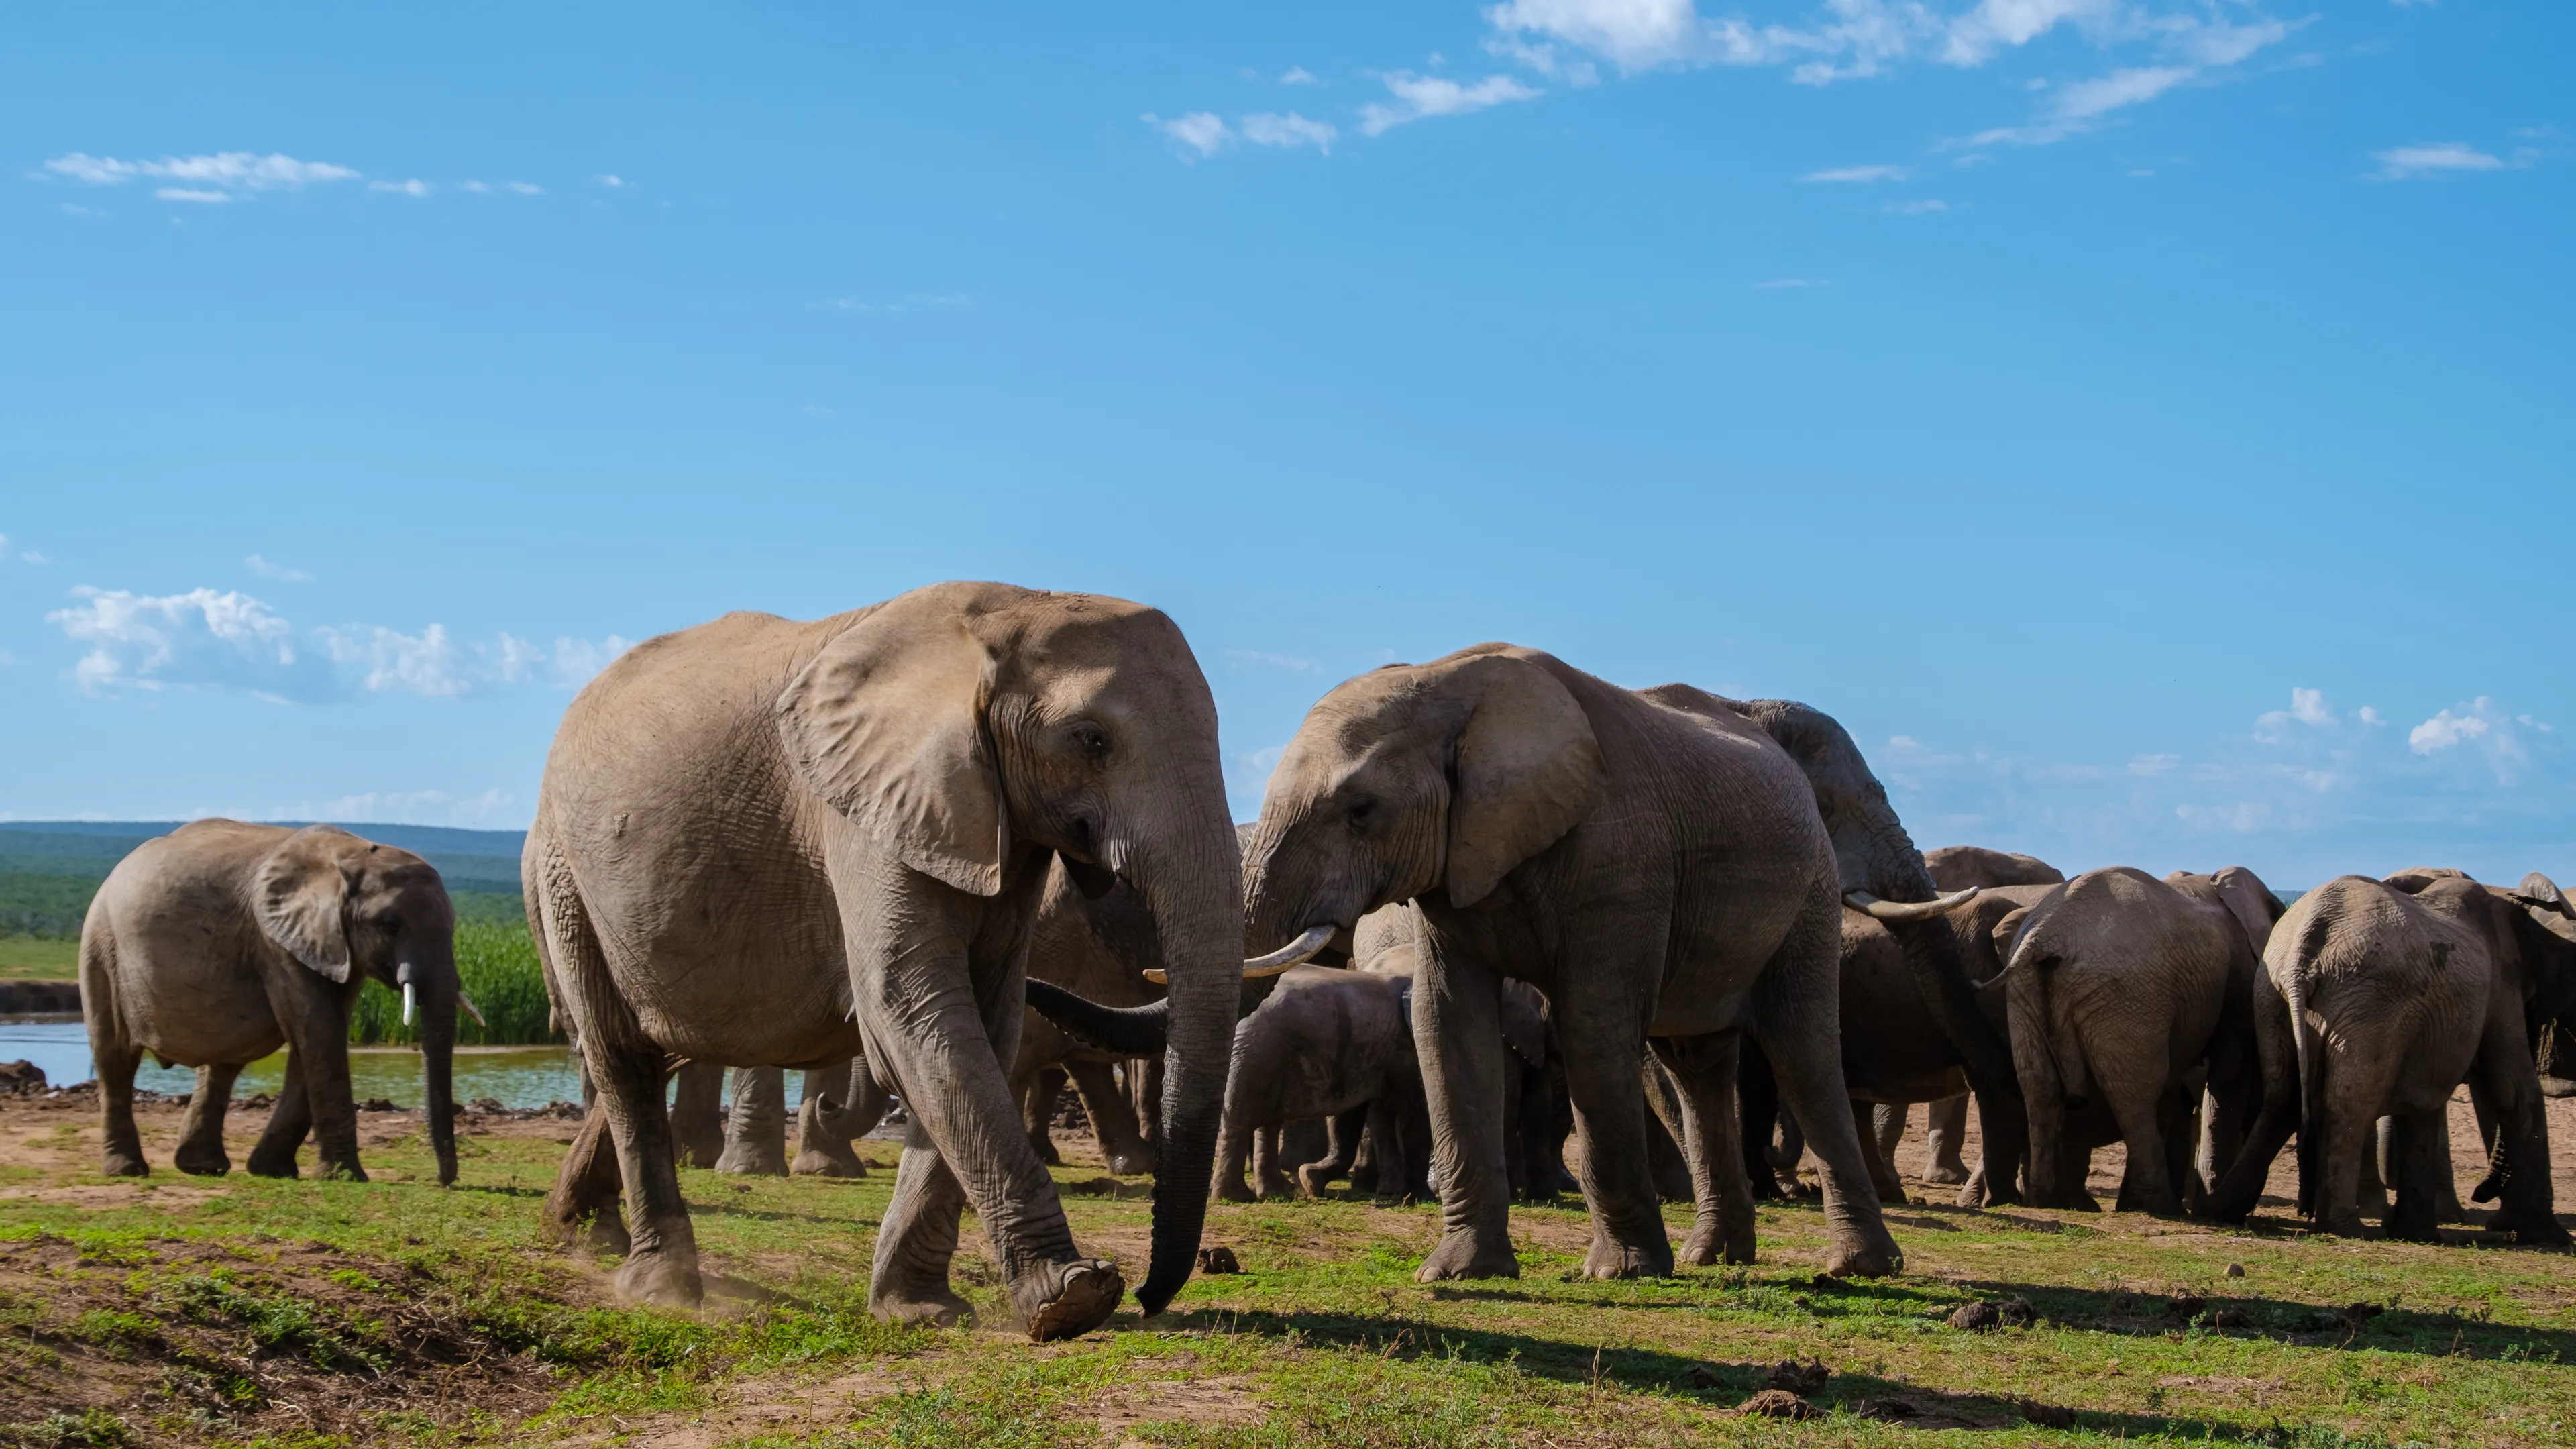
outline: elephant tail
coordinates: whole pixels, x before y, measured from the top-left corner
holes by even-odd
[[[1167,998],[1142,1007],[1121,1009],[1104,1006],[1051,983],[1031,978],[1024,983],[1027,1004],[1073,1036],[1091,1046],[1130,1058],[1161,1057],[1167,1048],[1170,1004]]]

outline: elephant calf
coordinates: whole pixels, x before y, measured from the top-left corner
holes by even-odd
[[[185,1172],[219,1176],[231,1169],[222,1134],[231,1092],[241,1068],[285,1046],[292,1051],[269,1123],[246,1164],[253,1174],[293,1177],[302,1141],[317,1135],[323,1174],[366,1180],[359,1160],[347,1041],[351,1009],[369,977],[403,993],[407,1018],[418,1005],[427,1114],[441,1184],[456,1179],[451,1070],[459,992],[453,949],[454,910],[437,871],[417,856],[324,824],[297,829],[208,818],[144,843],[118,863],[93,899],[84,922],[80,951],[82,1002],[100,1089],[105,1175],[142,1177],[147,1171],[132,1113],[133,1080],[144,1053],[198,1070],[175,1164]]]
[[[1379,1188],[1388,1194],[1426,1195],[1431,1138],[1410,1022],[1411,976],[1302,966],[1284,974],[1267,999],[1238,1025],[1218,1148],[1213,1194],[1224,1201],[1254,1200],[1243,1179],[1257,1132],[1299,1119],[1336,1117],[1366,1107],[1379,1165]]]

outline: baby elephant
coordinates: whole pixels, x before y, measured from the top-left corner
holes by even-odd
[[[298,1149],[309,1133],[318,1137],[323,1173],[362,1181],[348,1059],[348,1017],[367,977],[382,981],[418,1008],[430,1133],[442,1185],[456,1178],[451,1067],[460,992],[453,954],[453,908],[437,871],[419,857],[324,824],[296,829],[209,818],[142,844],[117,865],[96,895],[85,918],[80,951],[82,1002],[100,1089],[106,1175],[139,1177],[147,1172],[132,1112],[133,1081],[143,1053],[198,1070],[175,1164],[185,1172],[218,1176],[230,1170],[222,1129],[231,1091],[241,1068],[285,1046],[292,1050],[273,1114],[247,1165],[255,1175],[294,1176]]]
[[[1252,1201],[1243,1176],[1257,1133],[1264,1128],[1366,1108],[1379,1153],[1381,1191],[1425,1193],[1429,1156],[1429,1124],[1409,1017],[1410,976],[1300,966],[1285,973],[1270,996],[1238,1025],[1218,1148],[1214,1195],[1223,1200]]]

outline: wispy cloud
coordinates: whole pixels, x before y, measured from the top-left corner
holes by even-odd
[[[310,582],[313,576],[308,572],[272,562],[255,553],[245,558],[244,562],[251,572],[259,577],[287,582]]]
[[[1820,170],[1808,173],[1800,178],[1804,183],[1834,183],[1857,184],[1905,180],[1909,174],[1907,168],[1895,165],[1864,165]]]
[[[1276,652],[1235,649],[1224,650],[1225,657],[1239,665],[1277,669],[1300,673],[1319,673],[1322,667],[1318,661],[1307,657]]]
[[[182,594],[152,596],[85,586],[73,591],[80,604],[49,613],[46,620],[87,649],[71,671],[81,691],[99,696],[180,688],[238,689],[280,703],[321,703],[367,693],[398,693],[452,699],[494,687],[544,680],[565,688],[577,687],[632,644],[614,634],[601,643],[559,637],[551,650],[506,632],[489,641],[463,641],[435,622],[415,634],[371,623],[300,629],[265,602],[243,593],[202,587]]]
[[[2370,154],[2379,167],[2371,175],[2373,179],[2386,180],[2424,179],[2470,172],[2487,172],[2508,169],[2509,163],[2503,158],[2460,142],[2435,142],[2396,147]]]
[[[174,183],[156,188],[155,195],[165,200],[221,203],[262,193],[358,179],[361,173],[352,168],[324,162],[309,162],[279,153],[262,154],[237,151],[132,161],[74,151],[44,162],[38,175],[54,179],[66,179],[94,186],[118,186],[141,180]]]
[[[369,182],[370,191],[402,194],[417,198],[429,196],[432,189],[428,182],[415,178],[399,182],[380,180]]]
[[[8,535],[0,533],[0,563],[15,562],[42,565],[50,561],[45,555],[13,545]]]
[[[1292,66],[1276,78],[1279,83],[1285,85],[1314,85],[1319,84],[1318,78],[1301,66]]]
[[[1466,114],[1510,103],[1532,100],[1544,93],[1507,75],[1492,75],[1470,85],[1438,76],[1420,76],[1401,70],[1380,78],[1394,99],[1390,102],[1373,102],[1362,107],[1360,129],[1371,137],[1401,125],[1428,118]]]
[[[1240,132],[1247,142],[1256,145],[1291,149],[1310,145],[1327,152],[1340,133],[1332,124],[1311,120],[1294,112],[1283,114],[1263,113],[1244,116],[1240,123]]]
[[[1948,202],[1935,198],[1886,202],[1883,210],[1894,215],[1921,215],[1943,213],[1950,210]]]
[[[1214,155],[1236,140],[1236,135],[1221,117],[1212,112],[1195,111],[1168,120],[1147,112],[1140,119],[1169,138],[1183,152],[1185,159],[1203,159]]]

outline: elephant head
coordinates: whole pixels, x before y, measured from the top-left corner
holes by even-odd
[[[1946,912],[1976,896],[1976,885],[1944,895],[1854,741],[1834,718],[1801,703],[1777,700],[1723,701],[1779,743],[1807,778],[1834,847],[1847,904],[1880,920],[1899,938],[1925,1003],[1962,1055],[1981,1091],[2010,1091],[2015,1080],[2010,1049],[1975,1002]]]
[[[426,1109],[441,1184],[453,1183],[457,1172],[453,1121],[452,1066],[457,1010],[462,998],[454,959],[454,910],[437,871],[416,855],[325,825],[313,825],[289,836],[260,861],[252,880],[252,911],[263,933],[304,967],[339,985],[371,977],[401,995],[407,1023],[417,1008]]]
[[[1275,770],[1245,857],[1249,942],[1256,947],[1305,940],[1322,931],[1346,941],[1361,916],[1382,905],[1437,893],[1453,907],[1471,906],[1493,892],[1505,875],[1565,837],[1602,801],[1608,781],[1599,742],[1573,693],[1524,651],[1496,644],[1477,646],[1421,666],[1391,666],[1345,681],[1314,706]]]
[[[1108,598],[1029,591],[996,584],[945,584],[917,590],[860,615],[822,647],[778,698],[779,739],[804,786],[914,869],[973,895],[1000,895],[1006,872],[1036,868],[1050,850],[1089,896],[1123,882],[1142,900],[1169,983],[1163,1128],[1150,1272],[1136,1294],[1148,1311],[1159,1311],[1189,1275],[1201,1234],[1243,965],[1239,855],[1225,802],[1214,701],[1181,631],[1160,611]],[[991,1131],[1018,1131],[1017,1111],[998,1099],[983,1114]],[[871,1038],[899,1027],[862,1021]],[[952,1052],[990,1049],[980,1041],[955,1043]]]

